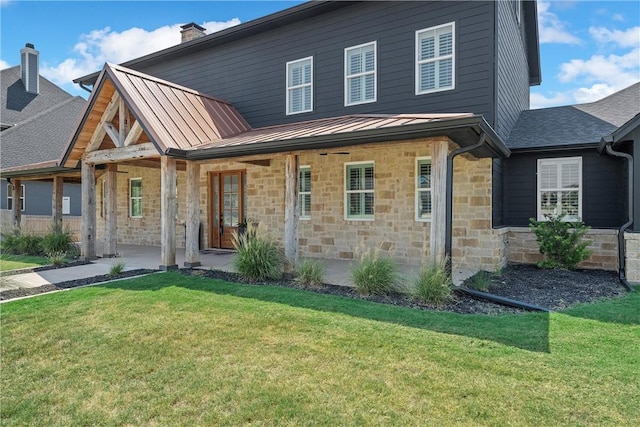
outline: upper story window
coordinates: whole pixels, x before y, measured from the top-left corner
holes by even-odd
[[[416,95],[454,89],[455,85],[455,22],[446,24],[422,30],[416,31]]]
[[[287,62],[286,66],[287,70],[287,96],[286,105],[287,115],[309,112],[313,110],[313,56],[298,60]]]
[[[376,101],[376,41],[344,49],[345,51],[345,106],[374,102]]]
[[[311,170],[309,166],[301,166],[299,170],[300,175],[299,180],[299,195],[300,215],[300,219],[310,219],[311,215]]]
[[[346,163],[345,168],[345,218],[353,220],[374,220],[374,162],[359,162],[357,163]]]
[[[431,164],[431,158],[417,158],[416,183],[416,221],[430,221],[432,213]]]
[[[130,218],[141,218],[143,214],[142,207],[142,178],[132,178],[129,180],[129,184],[130,208]]]
[[[14,200],[13,191],[13,184],[7,184],[7,209],[12,211],[13,207],[13,198]],[[20,211],[24,211],[25,209],[25,185],[21,183],[20,209]]]
[[[537,166],[537,214],[538,220],[544,220],[544,214],[556,215],[564,215],[564,221],[578,221],[582,216],[582,157],[568,157],[566,158],[539,159]]]

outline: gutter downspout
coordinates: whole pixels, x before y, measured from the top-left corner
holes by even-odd
[[[448,258],[447,267],[448,272],[451,276],[452,270],[452,232],[453,210],[453,164],[454,158],[461,154],[463,154],[477,149],[486,143],[486,133],[483,131],[478,142],[471,146],[458,148],[450,153],[447,158],[446,192],[446,216],[445,239],[445,256],[447,260]]]
[[[80,82],[78,83],[81,88],[90,93],[92,92],[92,89],[90,89],[86,86],[85,86],[83,82]]]
[[[618,254],[619,268],[618,272],[619,280],[624,287],[629,291],[633,291],[633,289],[626,278],[625,266],[626,262],[624,233],[633,223],[633,157],[626,153],[613,150],[611,141],[608,141],[605,147],[607,154],[615,157],[626,158],[628,165],[628,219],[626,223],[621,226],[618,232]]]

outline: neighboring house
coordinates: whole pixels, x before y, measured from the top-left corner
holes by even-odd
[[[80,97],[74,97],[46,79],[39,75],[39,53],[32,45],[28,44],[21,51],[21,65],[5,69],[0,71],[1,93],[0,119],[3,123],[0,136],[0,207],[3,211],[3,232],[14,225],[9,211],[13,211],[14,197],[14,184],[20,181],[20,208],[16,213],[22,222],[38,218],[38,222],[43,222],[41,216],[51,217],[53,202],[53,177],[41,174],[62,169],[57,167],[56,161],[60,158],[87,102]],[[79,179],[69,176],[60,180],[64,181],[61,191],[61,216],[79,216],[81,208],[81,187]],[[7,177],[13,181],[8,183]]]
[[[103,241],[103,255],[117,254],[117,244],[161,245],[161,268],[175,268],[175,246],[186,246],[186,266],[199,264],[199,248],[228,248],[237,225],[249,219],[268,229],[282,244],[290,261],[301,256],[352,259],[360,248],[378,248],[403,261],[416,264],[448,255],[454,267],[494,270],[523,255],[532,245],[510,227],[514,215],[511,152],[509,145],[529,111],[529,86],[540,82],[536,3],[532,1],[414,2],[317,2],[310,2],[209,35],[194,23],[183,27],[184,43],[119,65],[106,64],[100,72],[75,80],[83,87],[94,86],[86,111],[59,165],[83,170],[83,257],[96,256],[96,241]],[[525,215],[535,216],[536,191],[520,203]],[[616,268],[609,260],[594,257],[593,267]],[[599,156],[598,171],[620,162]],[[620,226],[624,216],[621,210],[610,227]],[[535,174],[520,178],[535,183]],[[105,172],[94,181],[98,168]],[[535,132],[548,125],[540,122]],[[526,219],[512,225],[526,225]]]

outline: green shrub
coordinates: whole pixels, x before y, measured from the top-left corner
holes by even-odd
[[[42,247],[43,238],[40,236],[22,233],[18,230],[14,230],[13,232],[3,235],[2,243],[2,247],[5,252],[13,254],[39,256],[44,254],[43,245]]]
[[[365,251],[360,259],[351,269],[351,274],[353,282],[357,291],[364,295],[387,295],[397,290],[397,270],[395,262],[389,258],[380,256],[378,252]]]
[[[125,267],[125,263],[118,263],[112,265],[108,274],[110,276],[114,276],[119,274],[122,273]]]
[[[247,280],[255,281],[271,279],[278,279],[282,277],[284,266],[284,258],[275,242],[267,235],[257,228],[253,231],[242,234],[234,234],[233,239],[234,248],[237,252],[234,261],[234,266],[237,272]]]
[[[568,222],[562,221],[563,215],[557,216],[545,214],[546,221],[537,221],[532,218],[530,220],[530,226],[532,231],[535,235],[541,253],[545,256],[544,260],[538,263],[539,268],[563,268],[571,270],[575,269],[577,264],[589,258],[592,252],[585,248],[592,242],[581,240],[589,229],[582,221]]]
[[[452,298],[452,280],[446,268],[446,259],[439,263],[432,263],[421,267],[418,277],[414,281],[414,285],[413,294],[416,299],[423,303],[432,304],[442,304]]]
[[[20,248],[21,236],[19,232],[15,230],[9,233],[2,234],[2,240],[1,244],[3,252],[10,254],[20,254],[19,250]]]
[[[69,252],[73,244],[71,231],[68,229],[63,230],[51,230],[48,234],[43,237],[42,243],[43,249],[45,253],[62,252]]]
[[[67,253],[64,251],[57,251],[53,252],[48,252],[47,256],[50,261],[52,265],[57,266],[63,265],[66,261]]]
[[[476,289],[482,291],[487,291],[491,284],[494,274],[490,272],[486,271],[480,271],[471,277],[471,280],[469,282],[471,288]]]
[[[297,281],[306,286],[316,287],[322,285],[324,281],[324,277],[326,269],[322,262],[318,260],[311,260],[307,259],[297,266],[296,271]]]

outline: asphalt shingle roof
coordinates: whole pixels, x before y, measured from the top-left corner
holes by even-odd
[[[73,96],[44,78],[40,76],[40,93],[36,95],[26,92],[20,76],[20,66],[0,71],[2,105],[0,109],[0,122],[13,125],[0,133],[0,169],[4,169],[60,159],[86,105],[86,101],[78,96]]]
[[[598,143],[602,137],[608,135],[640,113],[640,82],[593,103],[581,104],[524,111],[521,114],[506,143],[510,149],[530,149]]]

